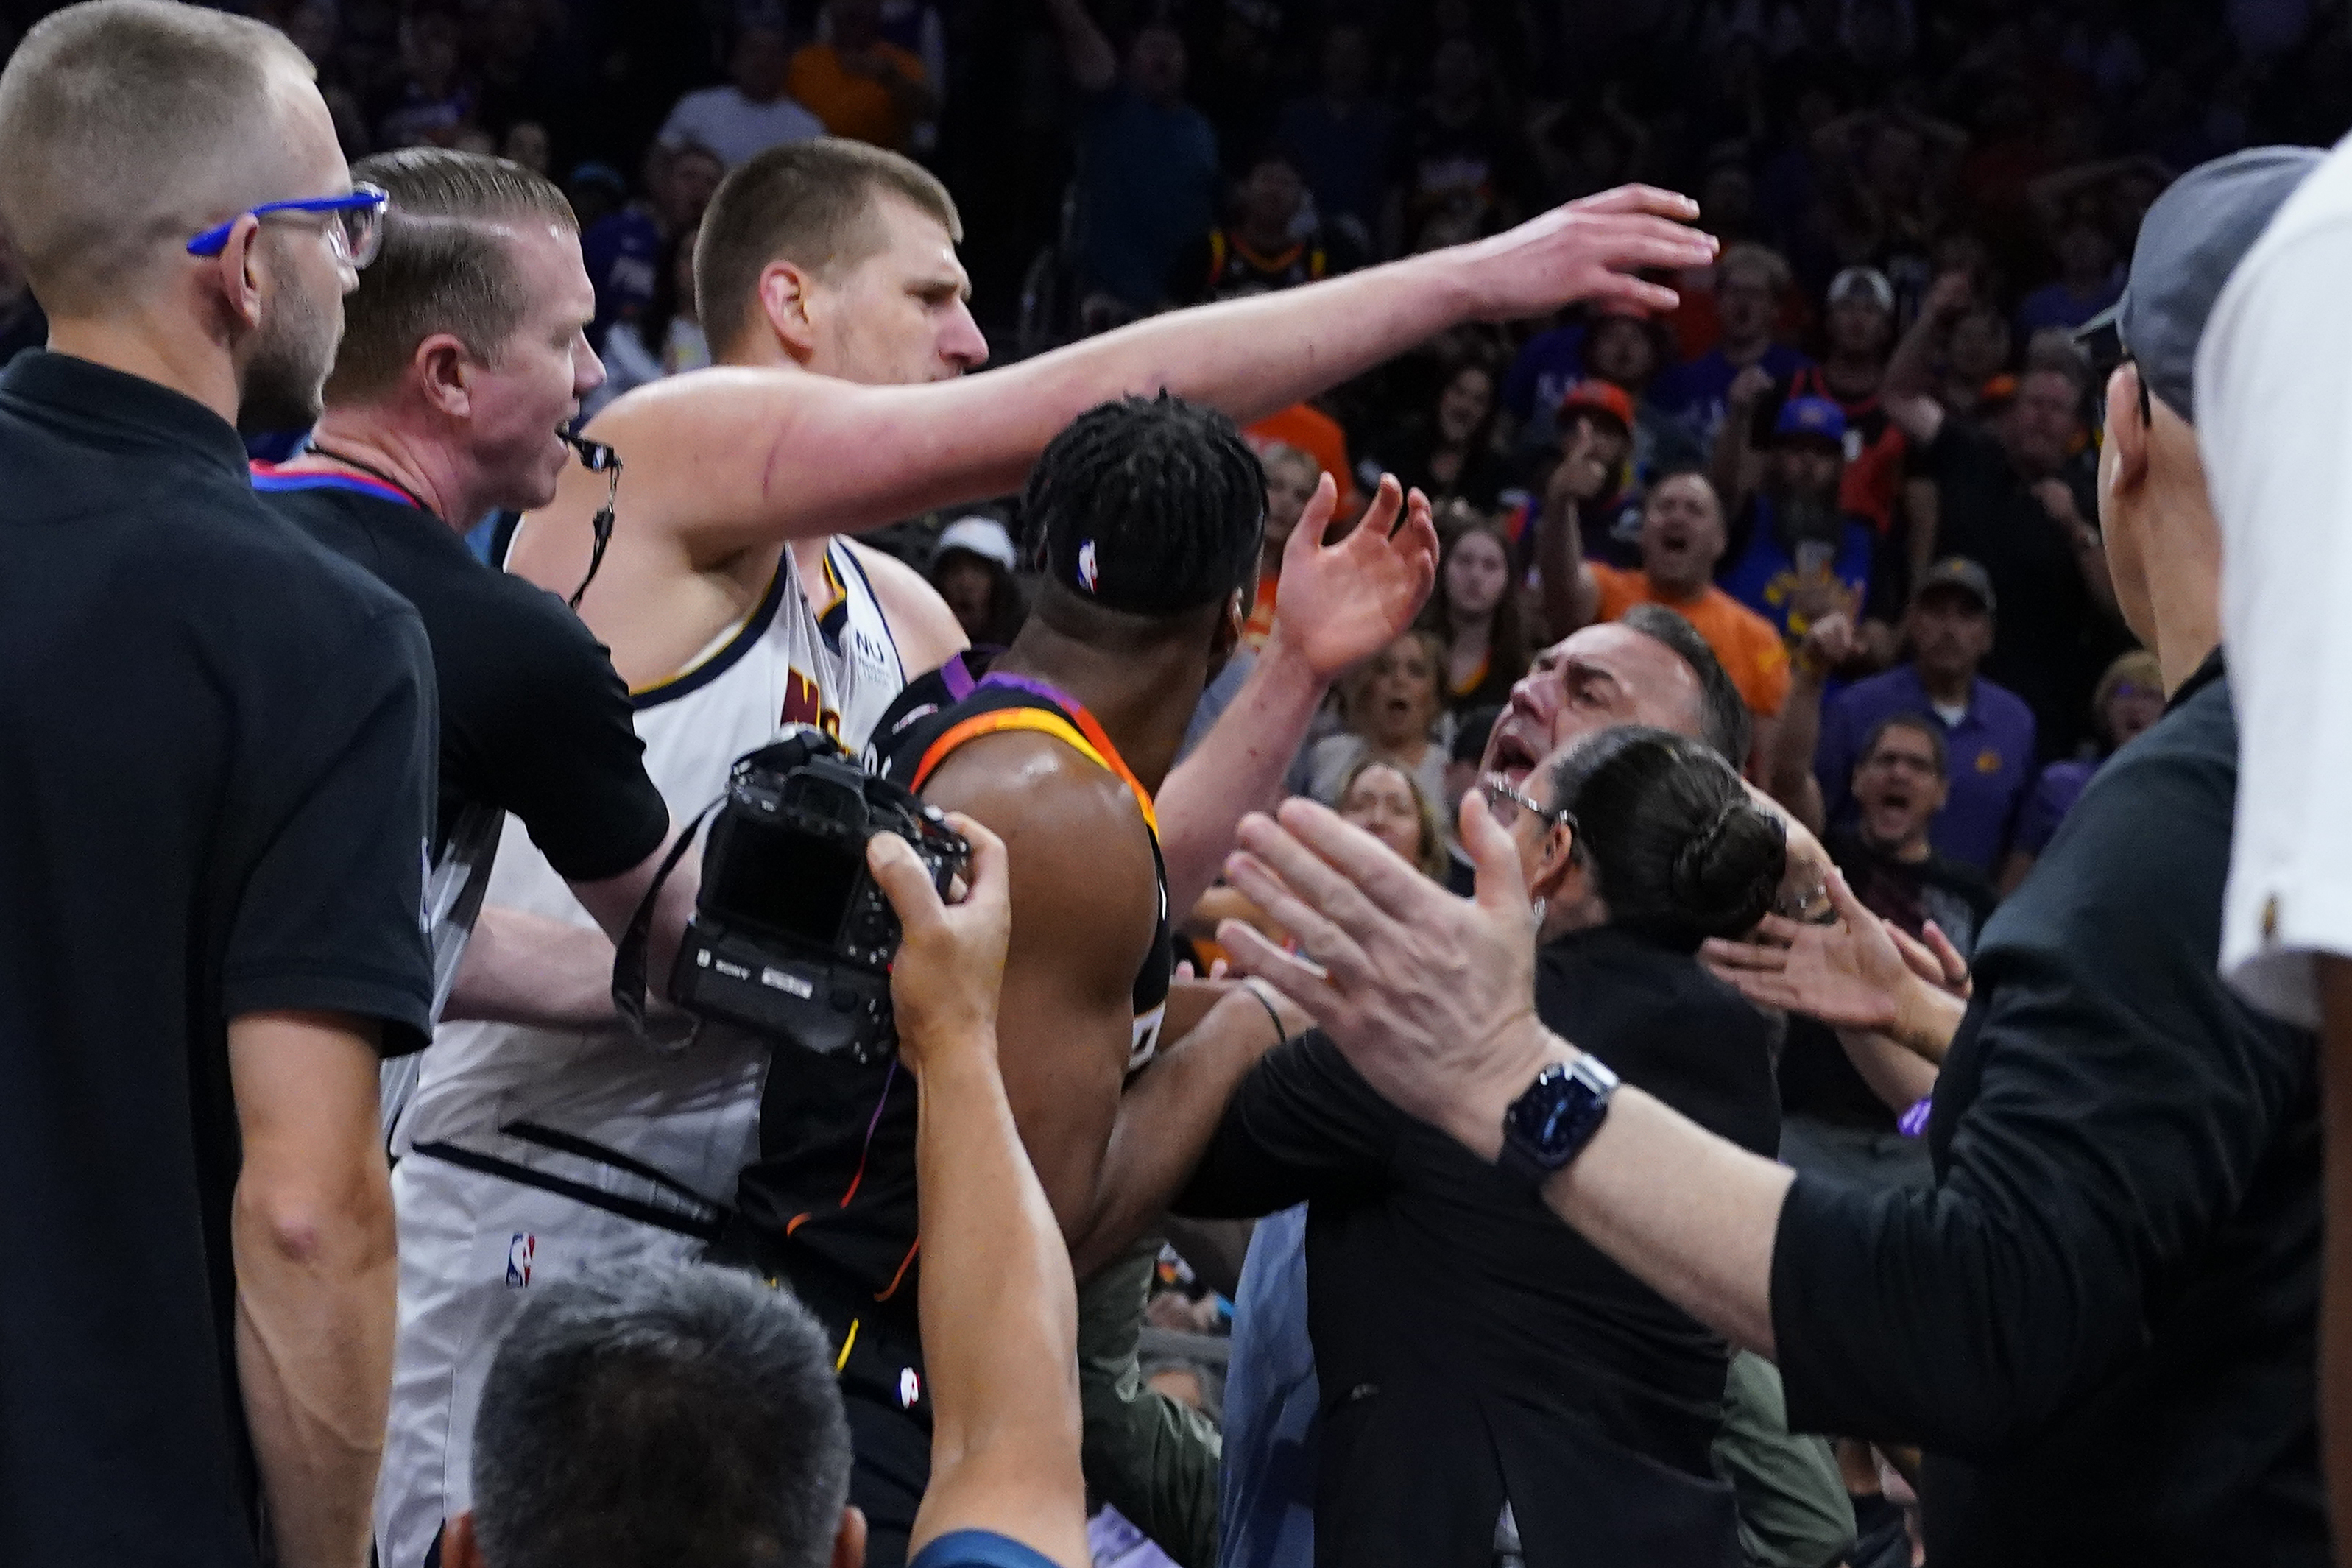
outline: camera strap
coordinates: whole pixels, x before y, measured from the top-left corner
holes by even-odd
[[[647,959],[650,928],[663,887],[696,837],[701,826],[725,799],[723,795],[698,812],[675,840],[637,907],[617,947],[613,971],[611,994],[615,1010],[640,1037],[649,1039],[645,1022],[647,998]],[[651,1042],[677,1049],[691,1038],[691,1029],[685,1037]]]

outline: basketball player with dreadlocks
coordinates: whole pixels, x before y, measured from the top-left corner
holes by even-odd
[[[1045,574],[1030,619],[1002,655],[961,657],[909,688],[874,737],[882,773],[996,831],[1009,850],[1013,921],[999,1021],[1002,1068],[1014,1119],[1082,1279],[1133,1240],[1192,1163],[1239,1078],[1277,1037],[1256,993],[1228,992],[1163,1055],[1157,1050],[1169,1006],[1171,963],[1168,889],[1151,798],[1170,770],[1198,694],[1234,647],[1248,612],[1264,518],[1264,473],[1236,428],[1220,414],[1163,395],[1107,404],[1082,416],[1045,450],[1022,503]],[[867,1515],[875,1563],[896,1562],[924,1485],[929,1435],[917,1326],[916,1086],[895,1066],[782,1050],[761,1103],[761,1159],[743,1175],[736,1234],[721,1244],[791,1286],[834,1332],[859,1461],[852,1496]],[[1385,532],[1400,510],[1390,480],[1365,524]],[[1405,531],[1431,536],[1425,503],[1416,495]]]
[[[1011,491],[1060,426],[1103,398],[1166,387],[1249,417],[1290,405],[1464,320],[1520,318],[1590,297],[1669,308],[1675,296],[1634,273],[1706,262],[1715,242],[1682,226],[1696,210],[1685,197],[1633,187],[1570,205],[1500,237],[1274,295],[1163,317],[981,377],[961,378],[988,354],[968,309],[954,205],[935,178],[908,161],[853,142],[825,140],[770,150],[732,171],[706,214],[696,257],[698,300],[719,368],[653,384],[617,399],[586,430],[623,459],[617,522],[580,612],[630,688],[647,765],[679,822],[718,795],[731,762],[797,721],[823,726],[856,752],[907,682],[963,647],[953,616],[911,569],[838,538],[940,505]],[[442,1027],[394,1138],[403,1306],[378,1534],[387,1568],[415,1568],[467,1491],[471,1415],[491,1349],[529,1283],[662,1246],[690,1257],[713,1207],[731,1196],[750,1145],[767,1046],[709,1028],[689,1050],[658,1057],[624,1031],[469,1023]],[[1220,726],[1171,778],[1160,801],[1172,901],[1185,907],[1213,879],[1240,815],[1268,798],[1331,679],[1409,621],[1427,586],[1419,546],[1360,530],[1327,547],[1328,493],[1285,555],[1282,619]],[[511,571],[567,595],[596,563],[609,477],[572,471],[551,505],[524,518],[498,557]],[[592,926],[572,892],[510,822],[487,893],[491,905]]]

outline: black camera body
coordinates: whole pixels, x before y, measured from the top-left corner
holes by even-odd
[[[895,1047],[888,973],[901,938],[900,922],[866,866],[866,845],[876,832],[894,832],[909,842],[942,894],[968,865],[969,847],[938,812],[900,785],[864,773],[823,731],[804,727],[737,762],[706,846],[697,908],[677,952],[668,990],[677,1005],[825,1055],[845,1055],[864,1065],[887,1059]]]

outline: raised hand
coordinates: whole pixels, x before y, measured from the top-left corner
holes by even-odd
[[[1580,300],[1617,301],[1648,310],[1672,310],[1679,301],[1675,290],[1637,277],[1644,269],[1670,270],[1711,265],[1718,249],[1715,237],[1687,226],[1698,215],[1697,204],[1679,194],[1643,185],[1627,185],[1567,204],[1494,237],[1464,247],[1462,268],[1478,319],[1500,321],[1536,316]]]
[[[1440,548],[1428,501],[1417,489],[1407,498],[1394,477],[1386,475],[1362,521],[1336,544],[1328,540],[1336,498],[1334,481],[1326,474],[1283,552],[1272,645],[1300,658],[1317,679],[1326,681],[1378,651],[1411,626],[1434,584]]]
[[[1903,1015],[1906,987],[1917,980],[1877,917],[1862,905],[1833,868],[1824,882],[1838,921],[1829,926],[1801,923],[1769,914],[1759,925],[1756,941],[1708,940],[1701,948],[1701,962],[1758,1005],[1806,1014],[1835,1026],[1893,1032]]]
[[[1452,896],[1370,835],[1316,803],[1293,798],[1274,819],[1254,815],[1241,825],[1241,850],[1226,863],[1229,879],[1293,933],[1300,952],[1285,951],[1240,921],[1226,921],[1218,933],[1238,970],[1264,980],[1309,1011],[1367,1080],[1398,1107],[1448,1131],[1483,1157],[1492,1158],[1500,1143],[1500,1108],[1524,1089],[1545,1057],[1549,1037],[1534,1018],[1533,992],[1536,929],[1516,847],[1474,791],[1464,802],[1459,831],[1477,869],[1475,899]]]
[[[1608,467],[1598,457],[1599,440],[1589,419],[1577,418],[1563,439],[1561,458],[1547,485],[1546,499],[1548,508],[1570,502],[1580,504],[1601,497],[1610,477]]]

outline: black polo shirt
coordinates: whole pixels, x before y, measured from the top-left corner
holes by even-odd
[[[2220,982],[2216,967],[2236,788],[2236,727],[2218,654],[2178,693],[2163,721],[2100,770],[2028,880],[1990,921],[1976,956],[1976,997],[1947,1058],[1927,1132],[1937,1184],[1927,1191],[1864,1192],[1800,1173],[1780,1219],[1771,1283],[1772,1316],[1792,1428],[1920,1443],[1929,1453],[1924,1492],[1928,1559],[1940,1568],[2248,1563],[2318,1566],[2331,1561],[2318,1468],[2315,1394],[2322,1191],[2316,1040],[2256,1014]]]
[[[205,408],[152,383],[38,350],[0,377],[0,1252],[11,1265],[0,1300],[0,1563],[257,1563],[256,1475],[234,1366],[235,1286],[228,1219],[240,1154],[226,1038],[230,1018],[268,1009],[328,1009],[381,1022],[387,1053],[425,1044],[431,986],[419,916],[421,850],[435,776],[430,659],[416,614],[380,584],[308,541],[255,500],[236,433]]]
[[[478,561],[457,531],[396,487],[355,474],[289,470],[256,464],[254,483],[267,505],[329,549],[362,566],[416,608],[431,643],[440,709],[440,785],[435,839],[436,870],[478,852],[479,862],[461,868],[469,877],[486,876],[500,813],[513,812],[558,874],[574,882],[604,880],[636,867],[661,846],[670,826],[667,806],[646,772],[627,693],[604,648],[559,596]],[[488,835],[465,831],[468,813],[487,821]]]

